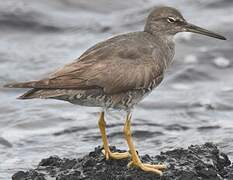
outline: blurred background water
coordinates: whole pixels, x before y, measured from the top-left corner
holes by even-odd
[[[233,75],[232,71],[233,55],[233,1],[223,0],[198,0],[194,1],[188,0],[130,0],[124,1],[102,0],[55,0],[51,1],[43,0],[5,0],[0,3],[0,85],[17,81],[24,81],[43,78],[51,72],[76,58],[89,47],[98,42],[117,34],[133,31],[142,30],[148,13],[154,5],[168,5],[180,9],[187,20],[201,26],[218,32],[226,36],[229,41],[221,41],[202,36],[185,33],[176,36],[176,54],[174,63],[162,84],[149,96],[135,108],[133,116],[133,134],[137,148],[141,154],[149,153],[154,156],[161,151],[169,150],[175,147],[186,147],[191,144],[199,144],[209,141],[217,143],[221,149],[233,159]],[[0,179],[9,179],[14,172],[34,167],[41,159],[55,154],[64,157],[79,157],[90,151],[96,146],[101,145],[101,140],[97,125],[98,108],[89,108],[77,106],[64,102],[53,100],[34,100],[22,101],[15,99],[25,90],[4,89],[0,87]],[[107,117],[109,141],[121,149],[127,149],[122,133],[124,118],[123,113],[111,112]]]

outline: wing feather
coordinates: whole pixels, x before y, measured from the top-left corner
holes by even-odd
[[[135,35],[135,37],[129,36],[132,38],[126,38],[122,35],[98,44],[88,50],[78,59],[72,63],[65,66],[54,73],[50,77],[37,81],[21,83],[21,87],[44,89],[83,89],[102,88],[106,93],[110,94],[128,91],[128,90],[148,88],[153,80],[159,77],[163,76],[163,74],[165,67],[163,59],[164,58],[158,46],[142,36]]]

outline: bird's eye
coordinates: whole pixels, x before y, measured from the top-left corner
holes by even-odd
[[[167,20],[169,23],[174,23],[176,21],[175,18],[171,17],[168,17]]]

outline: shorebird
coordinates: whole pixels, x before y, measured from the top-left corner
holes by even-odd
[[[27,92],[18,98],[21,99],[31,99],[35,98],[64,100],[79,105],[100,107],[104,110],[101,111],[98,123],[103,143],[103,150],[106,160],[110,158],[114,159],[131,158],[131,162],[127,165],[137,167],[144,171],[151,172],[161,175],[166,166],[161,164],[154,165],[142,163],[135,148],[131,134],[131,112],[134,106],[138,103],[156,87],[163,81],[164,74],[171,64],[175,51],[175,47],[173,39],[174,35],[180,32],[192,32],[201,34],[223,40],[227,40],[223,36],[188,23],[177,9],[170,7],[157,7],[152,10],[147,19],[145,27],[143,31],[129,33],[116,36],[95,45],[87,50],[78,58],[73,62],[56,71],[50,76],[40,80],[20,83],[7,84],[5,87],[16,88],[32,88]],[[123,131],[128,145],[129,151],[123,153],[111,152],[106,133],[106,124],[104,116],[104,112],[109,108],[125,110],[127,115]]]

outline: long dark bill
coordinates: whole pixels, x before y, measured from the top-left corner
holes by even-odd
[[[223,40],[227,40],[226,39],[225,37],[218,34],[202,28],[192,24],[187,23],[187,26],[186,24],[185,29],[187,32],[191,32],[200,34],[208,36],[219,39]]]

